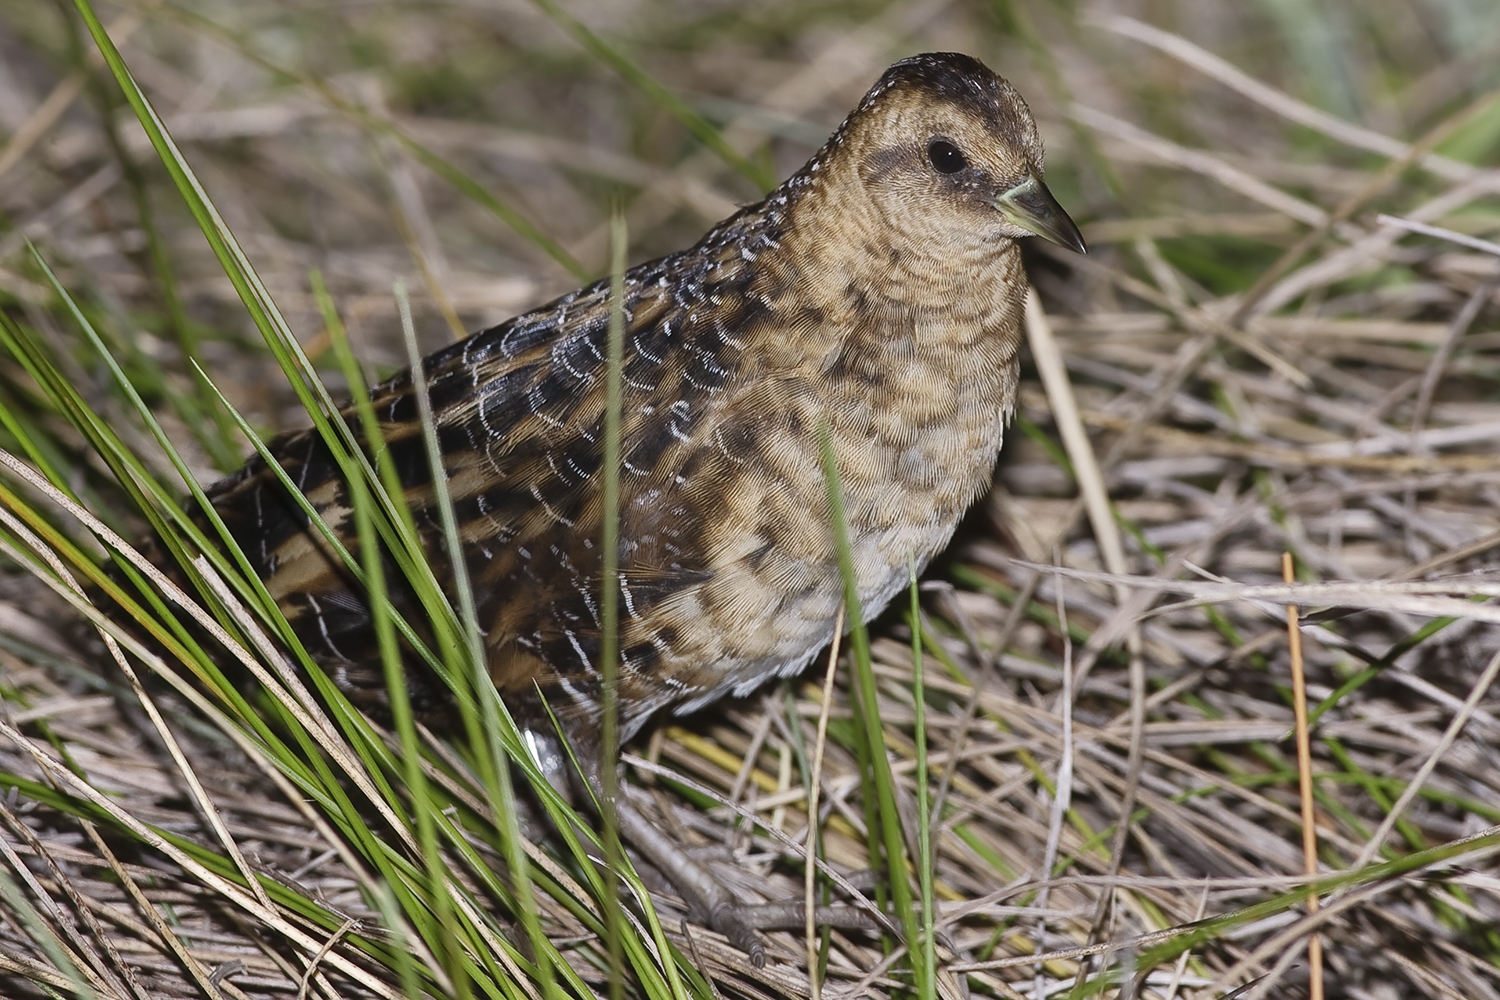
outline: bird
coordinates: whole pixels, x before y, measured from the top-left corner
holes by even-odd
[[[617,572],[619,608],[618,736],[627,741],[656,716],[689,713],[801,670],[834,639],[845,598],[822,454],[825,440],[842,492],[858,607],[871,619],[948,543],[966,509],[987,491],[1017,395],[1023,304],[1029,288],[1017,241],[1032,235],[1086,253],[1080,231],[1043,183],[1044,148],[1033,116],[1017,90],[975,57],[937,51],[891,64],[822,147],[771,194],[715,225],[695,246],[623,271]],[[459,577],[447,549],[417,393],[425,389],[490,678],[543,766],[566,767],[571,756],[595,790],[606,766],[602,744],[603,462],[612,281],[606,278],[437,351],[369,392],[380,439],[367,439],[352,404],[342,415],[363,449],[391,463],[437,578],[450,592]],[[263,456],[253,458],[205,495],[315,661],[347,690],[378,702],[385,683],[366,593]],[[622,837],[671,881],[692,909],[760,964],[764,949],[729,891],[621,796],[616,804]],[[349,482],[319,432],[305,429],[274,439],[266,449],[336,539],[358,551]],[[411,661],[407,681],[423,718],[454,718],[438,685]],[[396,578],[389,596],[403,616],[420,617],[421,603]]]

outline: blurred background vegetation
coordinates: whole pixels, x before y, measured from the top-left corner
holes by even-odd
[[[495,322],[605,271],[609,206],[627,208],[634,261],[676,249],[802,163],[887,63],[914,50],[959,49],[983,57],[1027,94],[1049,144],[1049,182],[1080,221],[1259,210],[1202,174],[1166,169],[1147,151],[1114,148],[1077,121],[1076,108],[1118,117],[1171,142],[1214,150],[1222,162],[1313,203],[1333,202],[1378,159],[1279,117],[1108,24],[1121,14],[1182,35],[1259,80],[1325,112],[1390,136],[1409,138],[1496,83],[1500,22],[1488,0],[1091,4],[997,2],[843,3],[607,3],[168,3],[100,7],[120,24],[131,66],[299,330],[317,328],[305,274],[320,267],[349,319],[358,353],[381,372],[401,365],[389,292],[393,278],[405,279],[430,312],[418,324],[426,348],[453,337],[440,312],[463,331]],[[0,5],[0,128],[13,137],[0,179],[5,290],[25,300],[39,296],[18,245],[22,233],[42,243],[73,288],[88,285],[110,332],[159,361],[168,379],[182,368],[176,344],[200,345],[212,369],[237,365],[257,340],[112,84],[100,81],[70,4],[15,2]],[[1218,295],[1244,289],[1294,233],[1183,235],[1161,244],[1166,259]],[[1491,161],[1500,147],[1500,109],[1493,109],[1440,150],[1470,164]],[[91,81],[34,142],[22,131],[55,88],[81,67]],[[267,405],[279,395],[245,369],[242,399],[269,426],[288,418]],[[416,142],[485,193],[484,199],[438,177],[393,136]],[[700,141],[704,129],[724,137],[717,152]]]

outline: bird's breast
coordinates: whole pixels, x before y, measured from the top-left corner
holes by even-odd
[[[741,694],[767,678],[799,670],[833,636],[844,593],[820,442],[824,435],[834,458],[859,598],[866,618],[878,613],[948,542],[965,510],[988,486],[1016,393],[1020,303],[1008,280],[996,280],[994,296],[971,287],[961,300],[937,307],[884,303],[876,309],[874,290],[863,295],[864,315],[852,316],[830,307],[819,311],[839,324],[824,351],[809,351],[808,362],[746,390],[741,414],[727,405],[700,471],[713,477],[698,487],[716,503],[701,542],[709,556],[705,578],[672,597],[675,642],[659,667],[674,678],[673,694],[684,711],[732,691]]]

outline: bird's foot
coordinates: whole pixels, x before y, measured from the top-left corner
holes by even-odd
[[[782,902],[759,904],[736,904],[738,919],[760,931],[790,931],[804,929],[807,919],[807,908],[804,901],[788,900]],[[813,907],[813,922],[816,927],[827,927],[847,931],[877,931],[888,929],[885,924],[863,909],[846,905],[821,905]]]
[[[808,906],[801,899],[769,903],[751,904],[732,899],[724,888],[715,881],[713,902],[690,899],[698,891],[675,886],[688,904],[690,913],[708,927],[724,935],[731,944],[747,954],[753,966],[759,969],[765,963],[764,946],[757,931],[797,931],[806,927]],[[813,922],[816,927],[830,927],[844,931],[877,931],[889,929],[889,925],[862,909],[845,905],[820,905],[813,908]]]
[[[691,916],[709,928],[724,935],[731,944],[748,955],[753,966],[760,969],[765,963],[765,947],[757,931],[796,931],[806,926],[807,912],[806,901],[799,899],[753,905],[737,900],[705,866],[621,797],[617,802],[620,834],[661,874],[686,903]],[[893,930],[889,922],[866,910],[847,905],[815,905],[813,915],[815,925],[850,931]]]

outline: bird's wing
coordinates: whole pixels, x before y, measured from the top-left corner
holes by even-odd
[[[430,355],[421,365],[449,490],[495,671],[502,686],[527,685],[538,666],[560,654],[589,656],[597,633],[598,544],[602,510],[600,483],[610,302],[608,282],[601,282]],[[642,609],[699,580],[710,570],[690,524],[703,516],[692,500],[712,495],[713,468],[694,471],[712,428],[725,422],[718,403],[746,378],[747,357],[738,338],[752,322],[757,300],[742,288],[745,271],[722,239],[705,259],[701,247],[626,272],[623,385],[622,566],[638,574]],[[363,594],[264,461],[257,457],[237,474],[209,488],[209,498],[315,657],[345,669],[377,663]],[[393,465],[438,580],[447,588],[452,581],[413,379],[406,371],[371,391],[383,441],[383,459]],[[343,545],[357,551],[348,487],[337,464],[316,430],[275,438],[269,449]],[[419,610],[391,566],[392,600],[409,618]],[[361,427],[352,406],[342,414],[358,439]],[[531,651],[526,656],[503,653],[508,646]]]

